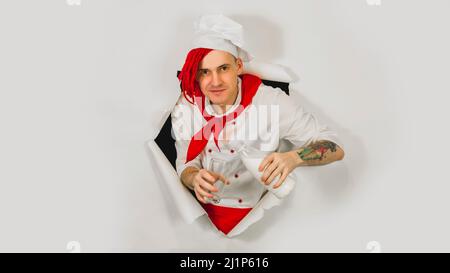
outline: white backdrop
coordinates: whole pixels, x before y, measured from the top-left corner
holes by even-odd
[[[372,241],[382,252],[413,251],[450,251],[450,221],[448,215],[450,182],[446,165],[449,148],[445,143],[450,131],[443,118],[448,117],[450,45],[448,34],[450,2],[446,0],[389,0],[255,1],[206,1],[80,0],[41,0],[0,1],[0,251],[70,252],[70,241],[83,252],[162,251],[352,252],[368,252]],[[265,218],[236,238],[228,239],[218,236],[204,218],[191,225],[182,222],[160,183],[145,143],[154,135],[162,112],[172,106],[179,94],[179,86],[174,74],[181,67],[193,36],[193,20],[206,13],[222,13],[245,25],[247,43],[257,59],[287,66],[300,80],[291,85],[292,96],[321,120],[337,131],[345,146],[346,155],[343,161],[320,167],[306,167],[296,170],[301,179],[295,191],[282,206],[270,211]]]

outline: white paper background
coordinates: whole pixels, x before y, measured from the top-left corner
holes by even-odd
[[[383,252],[412,251],[450,251],[448,208],[450,204],[447,162],[449,129],[444,119],[448,115],[450,43],[448,35],[450,1],[381,0],[381,6],[369,5],[366,0],[280,1],[205,1],[81,0],[81,5],[68,5],[66,0],[27,1],[20,0],[0,2],[0,218],[0,251],[45,251],[68,252],[67,243],[77,241],[83,252],[100,251],[207,251],[368,252],[367,243],[377,241]],[[232,239],[219,238],[204,218],[191,225],[183,223],[160,184],[145,143],[155,133],[162,112],[172,106],[178,96],[179,89],[175,74],[182,64],[191,42],[193,21],[202,14],[221,12],[246,26],[248,46],[257,58],[289,67],[301,80],[291,85],[293,97],[324,122],[336,130],[347,147],[344,161],[321,167],[307,167],[297,171],[300,181],[293,195],[240,236]]]

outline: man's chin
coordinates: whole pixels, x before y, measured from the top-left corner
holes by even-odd
[[[221,105],[225,104],[225,99],[222,99],[213,97],[209,97],[210,102],[213,104],[217,105]]]

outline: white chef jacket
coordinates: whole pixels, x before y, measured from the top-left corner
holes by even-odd
[[[245,144],[261,150],[275,152],[279,147],[281,139],[286,139],[296,147],[300,147],[314,141],[321,140],[329,140],[342,147],[336,133],[320,123],[312,114],[305,112],[301,106],[297,104],[282,90],[261,84],[250,105],[236,118],[226,123],[218,138],[219,150],[216,145],[212,134],[204,150],[194,159],[185,164],[187,151],[192,136],[204,126],[206,122],[198,107],[189,103],[181,94],[171,114],[172,120],[172,133],[175,140],[175,145],[177,153],[176,170],[180,177],[185,167],[192,166],[201,169],[207,169],[212,158],[216,158],[228,162],[225,168],[218,171],[226,176],[231,184],[224,186],[221,200],[217,205],[226,207],[243,208],[251,208],[255,206],[266,190],[263,184],[251,175],[242,163],[237,151]],[[221,115],[215,112],[209,100],[205,98],[205,111],[209,114],[218,117],[225,115],[233,111],[239,106],[241,99],[241,88],[242,80],[238,76],[238,95],[232,107]],[[215,183],[223,183],[219,181]]]

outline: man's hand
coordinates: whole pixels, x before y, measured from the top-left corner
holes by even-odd
[[[219,190],[213,185],[218,179],[223,183],[227,184],[231,183],[221,174],[215,173],[204,169],[200,169],[193,174],[192,181],[192,185],[196,196],[199,201],[206,204],[206,198],[212,198],[213,196],[212,192],[216,192]]]
[[[327,140],[320,140],[295,150],[283,153],[273,153],[267,156],[262,162],[259,167],[260,172],[264,171],[261,180],[267,185],[271,183],[275,177],[281,174],[279,181],[274,185],[274,189],[278,188],[284,181],[291,171],[292,172],[296,167],[303,166],[315,166],[328,164],[338,160],[342,160],[344,156],[344,151],[339,146],[332,142]]]
[[[289,174],[299,165],[301,161],[294,151],[288,151],[290,152],[279,153],[277,152],[269,154],[261,163],[259,167],[259,171],[261,172],[264,170],[261,180],[266,185],[270,184],[277,176],[281,175],[281,176],[277,183],[272,187],[275,189],[279,187],[284,181]]]

